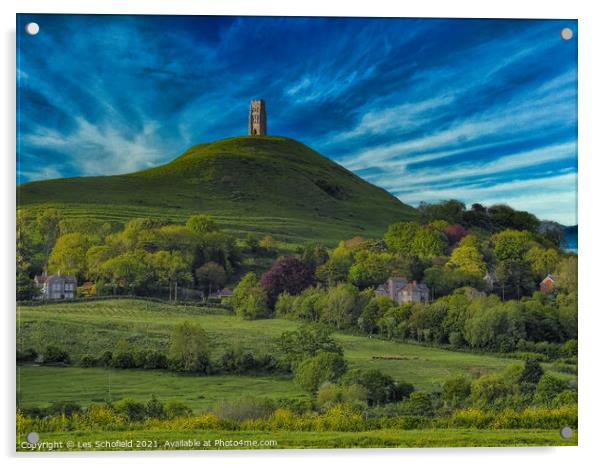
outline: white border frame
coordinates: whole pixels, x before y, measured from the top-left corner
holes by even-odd
[[[2,444],[4,456],[21,464],[29,464],[41,458],[45,464],[61,464],[72,461],[102,464],[112,460],[161,465],[170,456],[183,463],[218,462],[228,464],[243,462],[251,465],[280,464],[284,461],[290,466],[312,462],[344,462],[348,465],[361,465],[374,460],[386,464],[399,464],[406,462],[435,463],[449,465],[499,465],[511,462],[525,463],[542,462],[562,465],[595,463],[601,422],[599,342],[602,329],[602,314],[596,292],[601,260],[600,241],[596,237],[601,228],[599,201],[602,197],[600,128],[602,117],[600,45],[602,41],[602,25],[599,9],[594,1],[544,1],[506,0],[499,2],[464,0],[422,0],[415,2],[336,0],[308,0],[293,2],[254,0],[187,1],[183,0],[89,0],[85,2],[70,0],[5,0],[0,4],[3,43],[1,80],[2,106],[0,130],[3,149],[2,216],[3,220],[0,277],[4,336],[2,357],[5,373],[2,386]],[[579,20],[579,196],[580,305],[579,447],[413,449],[313,450],[190,452],[90,453],[14,454],[15,370],[14,254],[15,234],[15,17],[16,12],[56,13],[175,14],[307,16],[370,16],[520,18],[562,18]]]

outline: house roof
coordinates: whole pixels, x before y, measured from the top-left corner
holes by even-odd
[[[64,280],[65,283],[72,283],[77,284],[77,280],[74,276],[54,275],[37,275],[36,277],[35,275],[35,280],[38,284],[42,285],[48,282],[51,282],[60,279]]]

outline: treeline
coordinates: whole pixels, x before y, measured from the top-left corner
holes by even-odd
[[[273,252],[278,245],[272,237],[257,238],[253,235],[248,236],[242,246],[238,245],[235,237],[222,231],[210,215],[193,215],[183,224],[167,220],[144,218],[131,220],[123,226],[100,222],[92,219],[66,219],[55,209],[47,209],[35,216],[20,210],[17,216],[17,299],[22,300],[33,299],[38,292],[33,283],[33,276],[47,270],[48,274],[58,273],[75,276],[79,284],[88,281],[94,284],[80,292],[107,295],[133,294],[151,297],[159,292],[164,293],[171,299],[177,299],[179,290],[183,287],[191,287],[206,295],[223,287],[239,268],[243,253],[247,251],[256,254]]]

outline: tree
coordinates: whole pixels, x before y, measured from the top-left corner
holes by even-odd
[[[523,260],[517,259],[509,259],[499,262],[495,269],[495,273],[498,283],[501,288],[502,299],[506,299],[512,297],[519,299],[523,296],[532,294],[535,288],[535,280],[529,263]]]
[[[384,238],[386,245],[389,250],[402,255],[413,255],[413,242],[416,235],[421,228],[419,224],[415,222],[401,222],[390,225],[385,232]]]
[[[266,317],[269,313],[269,309],[267,305],[267,297],[265,292],[260,285],[259,281],[254,273],[248,272],[241,280],[233,291],[233,295],[230,302],[233,307],[236,314],[244,319],[254,319],[262,317]]]
[[[47,267],[50,253],[60,232],[59,225],[61,219],[61,215],[57,209],[51,208],[41,210],[36,219],[37,227],[41,235],[43,244],[45,261],[44,262],[45,267]]]
[[[220,289],[225,285],[227,277],[224,268],[220,265],[214,262],[208,262],[197,269],[195,273],[199,284],[209,296],[214,289]]]
[[[418,208],[422,221],[426,223],[429,223],[435,220],[444,220],[451,224],[459,223],[461,220],[466,207],[464,203],[455,199],[451,199],[432,204],[421,202]]]
[[[345,284],[340,284],[329,290],[324,300],[324,308],[322,314],[322,318],[325,322],[333,324],[339,329],[349,326],[356,322],[361,308],[357,304],[358,290],[351,285]]]
[[[523,260],[526,253],[531,245],[531,234],[526,231],[520,231],[508,229],[496,234],[492,236],[491,240],[493,244],[493,252],[498,262],[509,260]]]
[[[390,276],[393,266],[394,256],[389,253],[377,253],[366,250],[362,250],[355,254],[355,263],[350,267],[348,277],[350,282],[361,288],[372,286],[376,286],[384,282]]]
[[[447,238],[449,243],[453,245],[457,243],[462,239],[468,235],[468,230],[463,226],[458,224],[454,224],[447,227],[443,230],[443,232]]]
[[[534,215],[524,211],[517,211],[506,205],[499,204],[489,207],[488,214],[491,220],[492,226],[495,230],[511,229],[516,230],[523,230],[531,232],[536,232],[540,224],[539,220]]]
[[[148,284],[153,275],[153,271],[148,264],[148,253],[138,250],[139,251],[127,252],[107,260],[101,264],[100,271],[100,275],[108,279],[114,285],[114,292],[118,288],[131,292]]]
[[[458,245],[452,252],[448,265],[458,269],[459,271],[471,274],[476,274],[482,276],[486,273],[486,264],[483,256],[477,247],[469,245]]]
[[[361,370],[355,369],[345,374],[340,382],[346,385],[358,385],[364,387],[367,392],[366,400],[370,406],[398,401],[410,395],[414,388],[411,384],[403,383],[397,383],[393,378],[377,369],[365,370]]]
[[[220,231],[214,218],[211,215],[199,214],[189,217],[186,223],[186,227],[190,230],[198,234],[202,234]]]
[[[558,264],[554,273],[556,288],[567,293],[577,293],[578,287],[578,261],[577,256],[571,254],[561,260]]]
[[[270,269],[261,276],[261,285],[266,294],[268,306],[273,309],[279,294],[283,292],[287,292],[292,295],[297,295],[306,288],[312,285],[314,281],[314,276],[312,270],[304,263],[298,259],[293,257],[286,257],[274,263]]]
[[[537,384],[541,378],[544,372],[539,362],[531,358],[527,358],[525,361],[524,367],[521,372],[518,382],[520,383]]]
[[[192,277],[190,272],[191,262],[190,257],[186,256],[180,251],[159,251],[147,256],[147,260],[158,282],[169,287],[169,299],[172,300],[172,288],[173,288],[175,301],[178,301],[178,283],[188,283],[192,281]]]
[[[209,368],[209,338],[206,332],[199,324],[189,321],[181,321],[175,325],[170,338],[170,343],[169,356],[170,366],[179,371],[188,372],[207,373]]]
[[[553,273],[560,259],[557,249],[549,248],[546,249],[538,245],[531,248],[526,252],[525,257],[526,260],[530,265],[533,271],[539,280],[543,279],[549,274]]]
[[[550,374],[544,374],[540,379],[537,385],[535,393],[534,400],[537,403],[550,406],[558,395],[568,388],[567,382]]]
[[[299,248],[300,260],[309,266],[312,270],[316,270],[316,268],[324,264],[329,260],[329,256],[328,251],[325,246],[318,242],[311,242],[305,244]]]
[[[471,381],[464,376],[456,376],[445,380],[442,391],[442,398],[449,406],[454,407],[462,405],[470,395],[471,391]]]
[[[311,393],[316,393],[319,387],[326,382],[336,383],[347,369],[347,363],[341,354],[328,352],[320,352],[313,356],[303,361],[295,368],[295,382],[303,388]]]
[[[477,406],[484,407],[491,407],[497,399],[506,397],[514,393],[514,387],[506,382],[502,376],[498,374],[486,374],[473,382],[471,388],[471,394],[472,400]]]
[[[280,337],[278,344],[280,350],[284,355],[284,360],[294,366],[303,360],[314,356],[320,352],[336,353],[342,355],[343,351],[342,347],[333,339],[331,330],[322,325],[311,324],[307,324],[294,331],[286,331]]]
[[[65,275],[74,275],[81,279],[85,275],[86,269],[86,254],[90,245],[89,239],[81,233],[68,233],[58,238],[50,255],[48,263],[48,267],[51,272],[56,273],[60,272]]]

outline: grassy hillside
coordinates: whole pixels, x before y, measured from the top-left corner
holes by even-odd
[[[60,208],[67,217],[90,217],[104,220],[122,222],[135,217],[148,216],[181,220],[193,213],[210,213],[215,215],[222,227],[233,232],[254,231],[271,234],[282,239],[319,239],[331,242],[356,235],[379,236],[390,223],[415,217],[415,210],[380,188],[374,186],[301,143],[285,137],[237,137],[194,146],[170,163],[150,169],[126,175],[70,178],[24,183],[17,188],[18,206],[35,210],[51,205]]]

